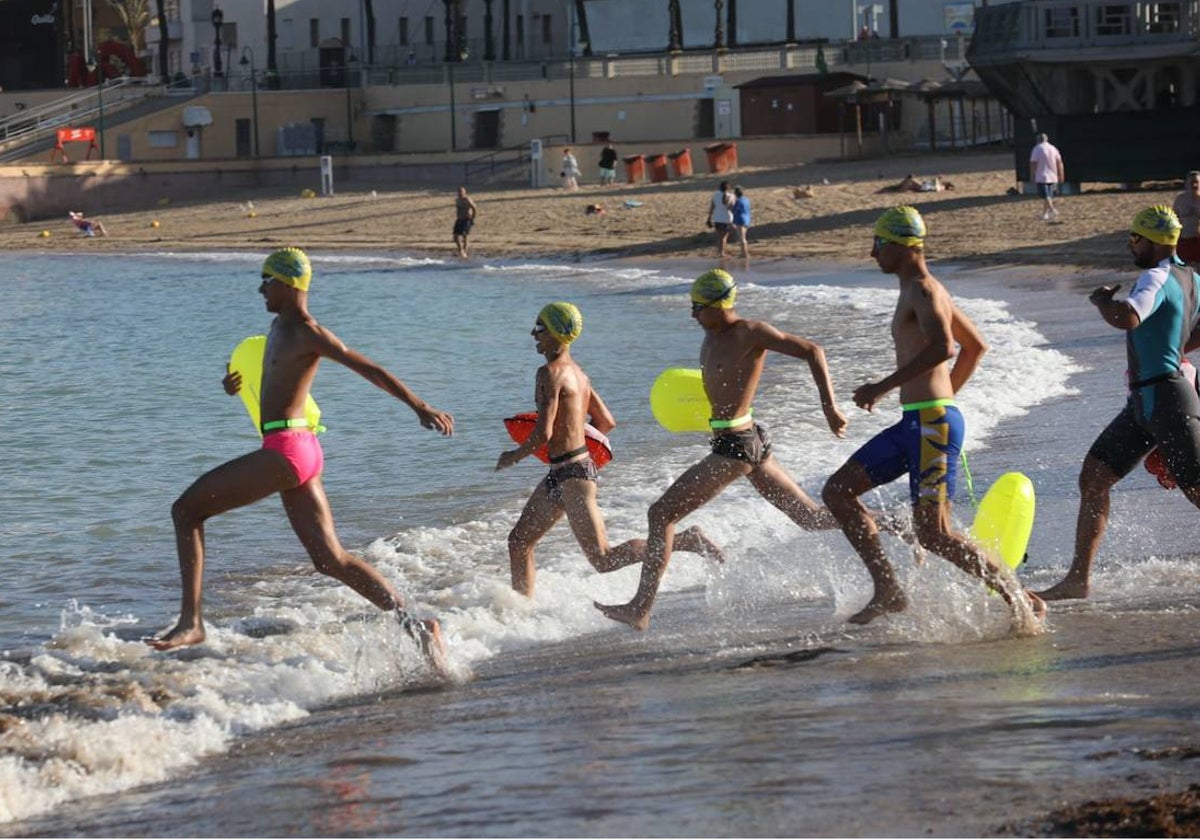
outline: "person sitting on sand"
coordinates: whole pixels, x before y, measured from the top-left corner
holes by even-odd
[[[590,379],[571,355],[571,345],[582,332],[582,316],[577,307],[567,302],[553,302],[542,308],[531,332],[537,352],[548,360],[537,371],[535,378],[536,427],[523,444],[500,455],[495,467],[497,471],[513,465],[545,445],[550,459],[550,471],[534,489],[508,539],[513,590],[532,597],[535,577],[534,550],[537,543],[564,514],[586,558],[598,572],[605,573],[646,560],[647,542],[637,538],[610,548],[604,521],[597,505],[597,468],[587,448],[585,427],[589,423],[602,434],[607,434],[616,424],[611,412],[591,385]],[[673,549],[693,552],[710,559],[725,560],[719,548],[708,539],[698,527],[691,527],[673,537]]]
[[[909,173],[898,184],[881,187],[876,193],[901,192],[938,192],[955,189],[951,182],[943,181],[937,174],[931,179],[917,180],[913,174]]]
[[[182,582],[182,604],[179,618],[172,630],[147,641],[154,649],[165,650],[202,643],[206,636],[201,610],[206,520],[279,492],[289,521],[318,571],[344,583],[379,608],[394,612],[403,629],[418,642],[435,669],[444,675],[443,646],[437,619],[416,619],[404,609],[404,600],[375,568],[343,548],[337,536],[322,481],[323,454],[314,429],[309,428],[304,409],[312,380],[322,357],[346,366],[412,408],[423,427],[448,436],[454,432],[453,416],[429,406],[387,370],[348,347],[313,318],[306,306],[312,271],[308,256],[299,248],[284,248],[269,255],[263,264],[259,289],[269,312],[277,313],[267,338],[260,395],[263,441],[260,449],[223,464],[199,477],[173,504],[172,510]],[[241,386],[241,375],[230,372],[222,382],[227,394],[237,394]]]
[[[97,220],[85,218],[83,212],[69,211],[69,216],[75,226],[80,232],[89,237],[93,237],[98,233],[102,236],[107,236],[106,230],[101,222]]]

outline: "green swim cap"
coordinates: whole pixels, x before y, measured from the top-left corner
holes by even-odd
[[[288,247],[276,251],[269,255],[264,262],[262,269],[262,274],[264,278],[270,277],[299,290],[308,290],[312,276],[312,270],[310,262],[306,254],[300,248]]]
[[[1182,227],[1181,223],[1173,209],[1164,205],[1157,205],[1143,210],[1134,217],[1131,230],[1133,234],[1137,234],[1155,243],[1165,245],[1173,245],[1177,244]]]
[[[583,320],[580,310],[573,304],[566,302],[554,302],[543,307],[538,316],[538,320],[545,325],[558,342],[565,345],[569,345],[581,335],[583,327]]]
[[[726,271],[722,269],[713,269],[706,272],[696,279],[691,288],[690,295],[692,303],[724,309],[733,309],[737,294],[737,286],[732,276]]]
[[[912,206],[896,206],[884,212],[877,220],[874,227],[874,235],[889,242],[909,247],[922,245],[926,234],[926,226],[919,212]]]

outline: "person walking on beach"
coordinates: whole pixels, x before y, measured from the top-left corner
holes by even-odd
[[[743,259],[748,259],[748,246],[747,235],[751,222],[750,202],[739,186],[734,188],[734,200],[731,210],[731,224],[738,237]]]
[[[1123,408],[1093,443],[1084,460],[1079,479],[1080,499],[1072,564],[1064,579],[1039,595],[1046,600],[1086,598],[1090,590],[1090,572],[1109,520],[1111,488],[1131,471],[1157,445],[1172,479],[1192,504],[1200,508],[1200,400],[1193,375],[1182,371],[1185,353],[1200,346],[1200,277],[1178,259],[1175,246],[1182,226],[1174,211],[1162,205],[1143,209],[1133,218],[1128,247],[1135,265],[1143,270],[1125,300],[1115,300],[1119,285],[1097,287],[1088,297],[1106,324],[1126,332],[1128,397]]]
[[[613,143],[609,142],[605,146],[601,152],[598,165],[600,182],[602,186],[610,186],[614,184],[616,177],[616,167],[618,156]]]
[[[1031,151],[1030,160],[1031,172],[1039,194],[1043,200],[1043,210],[1042,219],[1046,221],[1056,221],[1059,215],[1052,202],[1057,185],[1066,182],[1062,157],[1058,149],[1050,143],[1045,133],[1038,133],[1035,138],[1036,143]]]
[[[727,242],[732,226],[732,208],[734,197],[730,190],[728,181],[721,181],[717,190],[711,196],[706,222],[706,227],[714,230],[717,240],[718,257],[723,258],[727,257]]]
[[[951,530],[950,506],[964,434],[963,418],[953,399],[977,367],[988,347],[978,329],[956,306],[943,286],[929,273],[923,253],[926,227],[917,209],[901,205],[882,213],[875,225],[872,255],[883,272],[896,275],[901,288],[891,326],[898,368],[878,382],[861,385],[854,393],[854,404],[870,412],[886,393],[898,387],[903,413],[901,421],[868,440],[826,483],[821,496],[873,578],[874,592],[868,604],[848,621],[863,625],[885,614],[904,611],[908,603],[880,543],[877,524],[858,498],[864,493],[908,473],[914,525],[919,544],[981,580],[1001,595],[1013,610],[1014,623],[1031,632],[1036,629],[1036,615],[1046,607],[1033,595],[1031,612],[1018,583],[966,537]],[[951,368],[955,342],[960,348]]]
[[[1195,267],[1200,266],[1200,171],[1193,170],[1187,173],[1185,180],[1185,189],[1174,199],[1173,208],[1182,226],[1181,232],[1176,248],[1176,253],[1179,259]]]
[[[261,393],[262,448],[223,464],[201,476],[173,503],[172,510],[182,581],[182,604],[178,622],[170,631],[146,641],[158,651],[202,643],[206,637],[202,614],[202,585],[206,520],[279,492],[287,517],[318,571],[339,580],[383,610],[394,611],[403,628],[416,639],[435,668],[442,672],[443,645],[437,619],[415,619],[404,610],[404,600],[375,568],[344,549],[338,539],[322,481],[323,454],[314,429],[308,428],[304,405],[321,358],[342,364],[411,407],[424,427],[450,436],[454,428],[453,416],[429,406],[397,378],[370,359],[346,347],[333,333],[318,324],[306,307],[312,269],[306,254],[298,248],[284,248],[269,255],[262,266],[260,291],[268,311],[276,314],[266,342]],[[241,388],[241,375],[230,372],[222,383],[228,394],[236,394]]]
[[[578,180],[581,173],[577,159],[572,152],[572,148],[567,148],[563,150],[562,163],[562,168],[560,173],[563,188],[568,191],[575,191],[579,189]]]
[[[458,256],[464,260],[469,258],[468,247],[468,239],[477,215],[477,207],[474,201],[469,197],[465,186],[459,186],[455,203],[456,211],[456,219],[453,230],[453,238],[458,250]]]
[[[818,343],[781,331],[765,321],[743,319],[733,309],[738,289],[733,277],[722,269],[713,269],[700,276],[691,287],[692,316],[705,331],[700,353],[703,384],[711,405],[712,452],[678,478],[648,512],[647,558],[643,564],[637,594],[625,605],[594,605],[608,617],[643,631],[649,625],[650,613],[671,556],[676,523],[711,500],[739,477],[747,477],[756,491],[805,530],[836,529],[837,521],[808,497],[772,455],[767,426],[753,419],[751,409],[768,350],[803,360],[808,364],[827,424],[835,437],[843,437],[847,420],[837,406],[823,350]]]
[[[646,559],[646,540],[634,539],[610,548],[605,525],[597,503],[597,468],[586,446],[585,427],[588,422],[603,435],[617,425],[610,411],[591,385],[590,379],[572,356],[570,346],[582,333],[582,316],[577,307],[564,301],[546,305],[539,313],[532,333],[537,351],[547,359],[535,375],[535,401],[538,412],[537,424],[527,440],[516,448],[500,454],[495,470],[510,467],[546,444],[550,461],[549,474],[536,486],[508,540],[513,589],[532,598],[535,576],[534,549],[537,543],[565,513],[574,534],[587,559],[602,574]],[[724,561],[721,551],[694,525],[674,537],[673,546],[676,550],[695,552],[707,558]]]

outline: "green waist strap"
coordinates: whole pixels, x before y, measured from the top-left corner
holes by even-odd
[[[902,404],[902,411],[915,411],[928,408],[942,407],[955,405],[954,399],[950,398],[923,401],[914,403]]]
[[[744,414],[738,417],[726,420],[724,419],[709,419],[709,427],[714,430],[718,430],[729,429],[746,424],[752,420],[753,409],[750,409]]]
[[[289,419],[270,421],[262,424],[262,430],[264,433],[272,431],[289,429],[304,428],[309,428],[309,421],[305,418],[291,418]]]

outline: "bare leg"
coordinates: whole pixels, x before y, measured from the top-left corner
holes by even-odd
[[[749,473],[751,467],[746,463],[715,455],[710,455],[684,473],[651,507],[648,515],[649,535],[647,542],[647,556],[642,568],[638,591],[629,603],[622,605],[594,605],[608,617],[627,624],[638,630],[645,630],[649,623],[649,617],[662,578],[669,562],[674,541],[674,529],[677,522],[712,499],[737,478]]]
[[[1014,624],[1020,626],[1027,612],[1025,604],[1019,602],[1025,594],[1020,584],[1013,576],[1005,574],[1001,567],[976,545],[962,535],[953,532],[950,526],[950,503],[944,501],[940,504],[928,503],[918,504],[914,511],[914,523],[920,543],[931,552],[946,559],[959,568],[982,581],[1005,600],[1013,614]],[[1041,598],[1030,593],[1028,599],[1033,615],[1040,619],[1045,613],[1045,605]],[[1031,627],[1023,629],[1035,630]]]
[[[316,569],[348,586],[382,610],[404,610],[405,602],[392,585],[377,569],[357,556],[345,550],[337,536],[332,515],[320,475],[299,486],[281,493],[285,511],[296,534],[307,551]],[[445,676],[444,648],[437,619],[426,619],[418,622],[420,631],[407,627],[415,636],[423,653],[437,672]]]
[[[903,611],[907,606],[907,599],[895,578],[895,574],[883,551],[876,523],[858,497],[874,486],[864,467],[856,462],[848,461],[825,484],[822,495],[825,504],[841,526],[847,538],[866,566],[874,585],[873,597],[863,609],[848,619],[852,623],[865,624],[885,614]]]
[[[791,520],[806,531],[833,530],[839,528],[839,522],[828,508],[818,506],[798,485],[772,455],[749,474],[748,479],[761,496],[787,515]]]
[[[1090,572],[1108,523],[1110,508],[1110,491],[1119,479],[1106,464],[1089,454],[1084,461],[1079,478],[1080,499],[1072,564],[1064,579],[1047,590],[1037,593],[1041,598],[1048,601],[1086,598],[1089,593]]]
[[[173,504],[172,511],[181,574],[182,592],[180,615],[177,625],[165,634],[147,642],[158,651],[201,643],[206,638],[202,617],[202,585],[204,565],[204,523],[209,517],[250,504],[276,492],[295,485],[297,479],[285,459],[276,452],[259,450],[219,466],[197,479]]]
[[[534,549],[537,543],[563,515],[563,507],[550,500],[546,480],[542,479],[528,500],[517,523],[508,536],[508,541],[512,586],[514,590],[528,597],[533,595],[536,572],[534,558]]]

